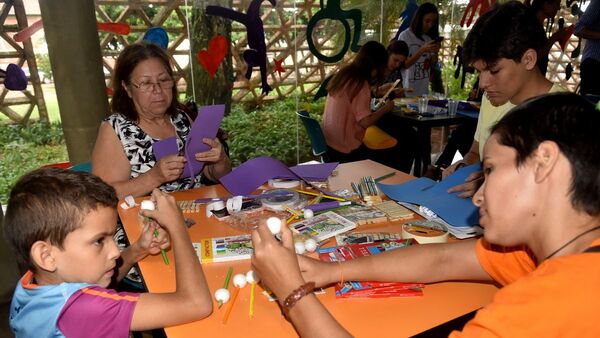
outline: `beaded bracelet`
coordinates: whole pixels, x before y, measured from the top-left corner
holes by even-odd
[[[315,286],[315,282],[309,282],[302,285],[298,288],[291,292],[285,299],[283,303],[283,309],[286,316],[288,316],[289,312],[294,305],[301,299],[305,296],[313,292]]]

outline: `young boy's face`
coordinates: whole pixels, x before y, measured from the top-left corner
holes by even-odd
[[[406,60],[406,56],[399,54],[398,54],[393,53],[389,55],[388,60],[388,69],[389,71],[393,71],[399,68],[404,62]]]
[[[494,63],[487,63],[481,59],[473,63],[473,67],[480,73],[479,87],[485,91],[485,95],[494,106],[499,106],[504,104],[510,100],[521,91],[529,72],[526,68],[523,62],[518,63],[513,60],[504,58],[500,58]]]
[[[112,237],[116,229],[116,209],[99,205],[96,210],[92,210],[83,218],[82,225],[76,230],[67,235],[63,244],[63,249],[55,247],[54,252],[56,264],[55,276],[62,282],[81,282],[108,287],[115,271],[116,259],[121,255]]]
[[[502,145],[498,142],[496,133],[492,135],[485,144],[484,152],[483,169],[486,180],[473,197],[473,203],[480,207],[480,224],[485,229],[484,236],[491,243],[507,246],[522,244],[524,239],[528,237],[524,232],[531,228],[525,225],[536,221],[536,209],[539,204],[539,194],[534,175],[534,166],[529,159],[517,167],[515,149]]]

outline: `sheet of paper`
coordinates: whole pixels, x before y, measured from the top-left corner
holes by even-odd
[[[225,105],[213,105],[209,106],[202,106],[199,110],[198,116],[192,125],[190,132],[187,137],[185,152],[187,162],[181,177],[186,176],[193,178],[203,169],[204,161],[199,161],[195,159],[195,153],[204,152],[210,150],[210,146],[209,146],[203,142],[204,138],[214,139],[215,138],[224,115]]]
[[[157,162],[162,158],[169,155],[178,154],[179,150],[178,149],[177,140],[175,136],[166,138],[153,143],[152,146],[155,157]]]
[[[469,227],[479,224],[479,219],[478,208],[472,202],[470,198],[464,198],[458,197],[459,192],[450,194],[446,191],[451,187],[463,183],[470,173],[482,170],[480,164],[474,164],[460,169],[444,180],[440,182],[435,182],[426,178],[419,178],[400,185],[391,185],[377,184],[380,188],[388,197],[399,202],[407,202],[424,206],[431,210],[448,223],[456,227]]]

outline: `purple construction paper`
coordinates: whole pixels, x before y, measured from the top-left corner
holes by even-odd
[[[275,159],[268,157],[258,157],[245,162],[231,172],[220,179],[220,181],[229,192],[234,195],[246,195],[251,193],[270,179],[278,177],[287,177],[291,176],[295,179],[300,179],[283,163]]]
[[[296,175],[303,178],[307,180],[321,181],[325,181],[331,174],[333,170],[338,166],[338,162],[334,162],[330,163],[308,164],[303,165],[299,165],[289,168],[295,175],[291,177],[279,177],[282,178],[286,178],[293,179]]]
[[[198,116],[194,122],[188,135],[185,149],[186,165],[181,177],[188,176],[193,179],[203,168],[204,162],[195,159],[195,153],[204,152],[210,150],[210,146],[209,146],[203,142],[204,138],[214,139],[215,138],[224,115],[225,105],[213,105],[209,106],[203,106],[200,108]]]
[[[155,157],[157,162],[162,158],[169,155],[178,154],[179,151],[176,137],[174,136],[172,137],[166,138],[153,143],[152,146]]]

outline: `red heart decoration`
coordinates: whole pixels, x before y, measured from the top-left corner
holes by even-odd
[[[228,47],[228,42],[224,36],[220,35],[215,35],[209,42],[208,46],[208,50],[202,50],[198,52],[198,61],[205,69],[213,79],[216,72],[227,53]]]

